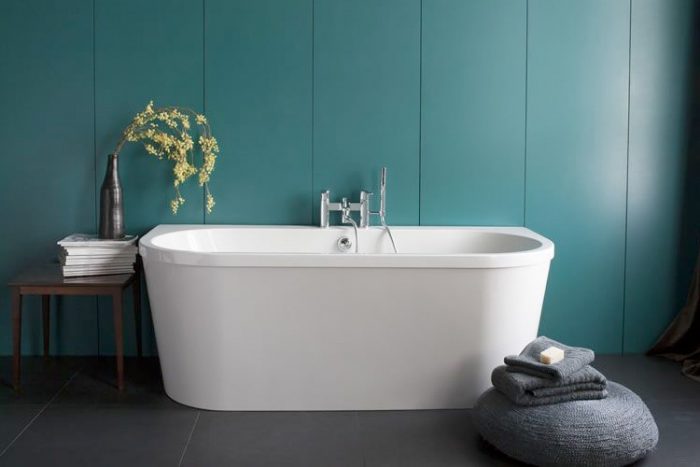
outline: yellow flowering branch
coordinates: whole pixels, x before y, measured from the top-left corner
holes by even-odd
[[[212,212],[215,202],[209,190],[208,184],[219,150],[218,143],[212,134],[211,129],[205,116],[185,107],[171,107],[155,108],[152,100],[141,113],[140,111],[125,129],[113,153],[118,155],[126,142],[142,142],[147,153],[159,159],[166,158],[174,162],[173,169],[175,196],[169,205],[174,215],[186,200],[180,194],[179,186],[197,173],[199,186],[204,186],[207,212]],[[195,144],[191,135],[191,118],[200,129],[197,143],[202,153],[202,164],[197,168],[193,155]]]

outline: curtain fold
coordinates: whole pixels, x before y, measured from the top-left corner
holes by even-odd
[[[685,305],[653,347],[647,354],[656,355],[682,362],[682,372],[687,376],[700,382],[700,257],[699,255],[687,300]]]

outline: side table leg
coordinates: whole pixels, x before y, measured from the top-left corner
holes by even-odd
[[[13,287],[11,292],[12,312],[13,338],[13,384],[15,391],[20,391],[20,381],[21,377],[20,370],[21,348],[21,325],[22,303],[22,296],[18,287]]]
[[[133,302],[135,325],[137,352],[138,357],[142,357],[142,338],[141,315],[141,275],[138,269],[132,284]]]
[[[49,354],[50,334],[50,295],[42,295],[42,312],[43,334],[43,354],[44,358],[48,358]]]
[[[113,305],[114,330],[115,336],[116,357],[117,375],[117,386],[120,393],[124,388],[124,377],[123,336],[123,302],[122,291],[120,288],[119,291],[113,293],[112,297]]]

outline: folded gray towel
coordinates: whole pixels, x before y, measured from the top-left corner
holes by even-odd
[[[515,404],[527,406],[533,406],[580,400],[589,400],[602,399],[607,396],[607,382],[605,376],[588,364],[580,370],[566,377],[559,379],[544,378],[524,373],[509,371],[506,366],[500,366],[493,370],[491,377],[492,383],[496,388]]]
[[[520,372],[526,372],[532,375],[548,378],[563,378],[570,375],[588,365],[594,360],[594,352],[589,349],[568,346],[548,338],[544,336],[540,336],[526,346],[520,354],[516,356],[513,355],[505,357],[504,361],[508,366],[507,371]],[[539,361],[540,353],[552,345],[562,349],[565,353],[564,359],[554,364],[544,364]]]

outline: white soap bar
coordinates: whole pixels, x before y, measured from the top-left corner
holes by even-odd
[[[565,354],[563,349],[557,347],[551,346],[546,349],[540,353],[540,362],[546,364],[553,364],[558,362],[564,359]]]

